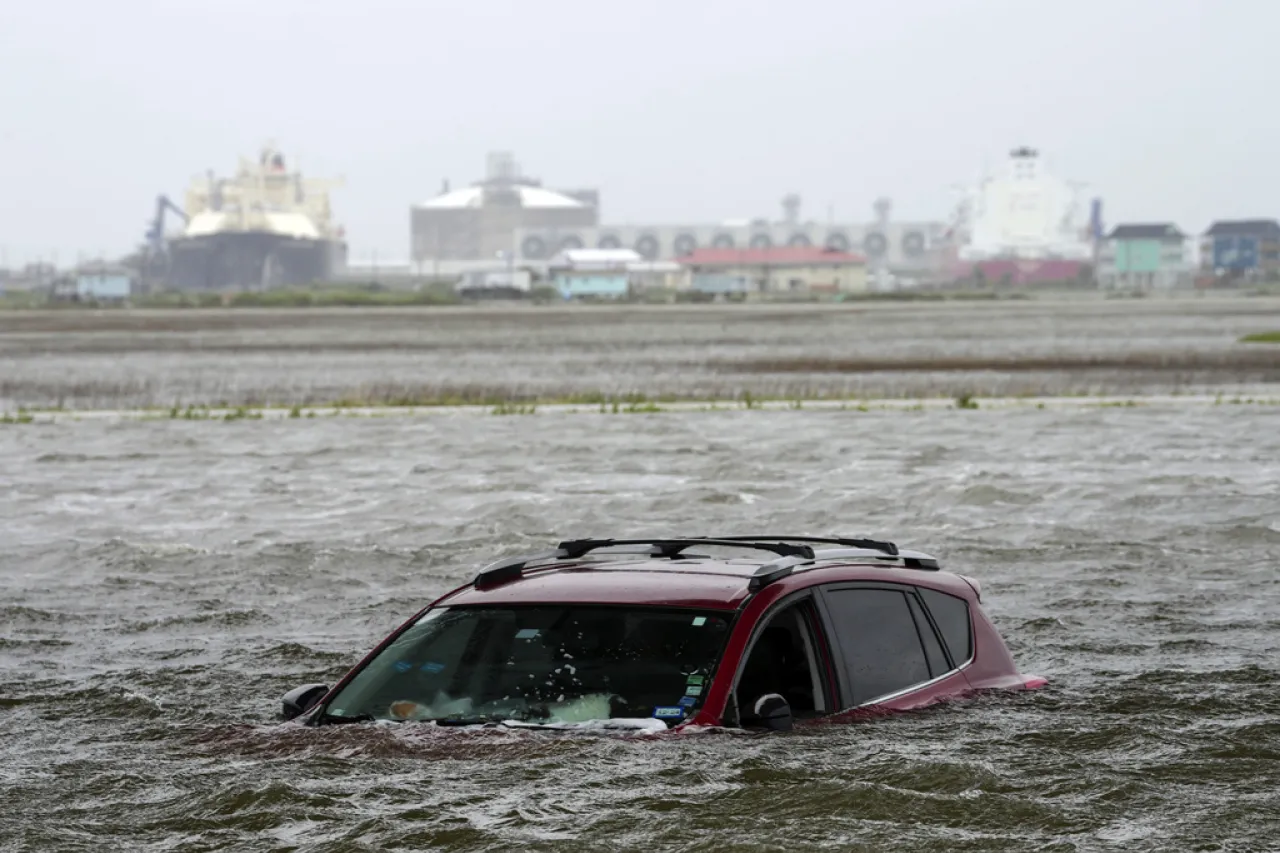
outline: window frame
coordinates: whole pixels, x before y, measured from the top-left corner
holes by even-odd
[[[963,597],[941,590],[925,587],[913,587],[917,590],[926,589],[932,593],[957,599],[964,605],[966,614],[967,640],[967,657],[957,661],[956,656],[929,605],[927,598],[917,592],[917,598],[921,603],[923,611],[931,624],[945,655],[952,666],[951,671],[958,671],[967,668],[975,659],[977,648],[973,603]]]
[[[820,684],[815,685],[822,690],[823,702],[827,709],[815,714],[815,718],[828,717],[838,712],[845,698],[838,680],[840,673],[835,648],[827,631],[827,621],[813,588],[806,588],[787,595],[776,601],[755,621],[731,679],[722,718],[722,724],[731,727],[741,727],[741,710],[736,702],[739,683],[757,643],[764,631],[778,615],[794,607],[807,605],[808,612],[805,621],[816,659]]]
[[[406,621],[373,649],[335,685],[321,709],[322,722],[345,723],[350,721],[331,716],[330,710],[335,702],[352,689],[359,679],[387,657],[398,642],[420,624],[442,618],[453,612],[480,611],[503,611],[518,612],[524,610],[554,609],[615,610],[621,613],[652,611],[667,613],[687,612],[696,615],[713,615],[726,619],[726,636],[705,679],[705,684],[713,684],[723,667],[728,644],[740,619],[741,612],[679,605],[653,604],[557,602],[517,602],[513,603],[495,603],[440,604],[426,608]],[[705,691],[695,707],[699,711],[705,704],[706,696]],[[687,715],[692,718],[696,710]],[[380,672],[371,677],[378,678]]]
[[[928,687],[954,675],[972,663],[973,655],[963,662],[955,661],[948,646],[916,585],[883,581],[834,581],[814,588],[814,600],[828,638],[828,646],[834,663],[840,697],[839,708],[844,711],[893,700]],[[916,626],[921,655],[930,674],[928,679],[855,704],[853,700],[854,692],[843,652],[839,629],[832,615],[827,597],[828,593],[848,590],[876,590],[896,592],[915,599],[927,621],[927,626],[920,626],[909,605],[908,612]],[[950,668],[938,675],[932,675],[921,630],[931,630]],[[972,652],[973,615],[970,608],[969,619]]]

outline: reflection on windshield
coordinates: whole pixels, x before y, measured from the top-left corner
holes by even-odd
[[[579,723],[598,720],[647,718],[676,723],[690,715],[701,701],[728,634],[729,620],[720,613],[677,609],[582,606],[506,607],[456,607],[430,611],[369,663],[328,705],[328,719],[430,720],[459,724],[509,720],[539,723]]]

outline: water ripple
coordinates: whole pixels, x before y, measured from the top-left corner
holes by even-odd
[[[1268,849],[1280,835],[1280,700],[1275,691],[1280,630],[1280,440],[1265,409],[1160,407],[1102,411],[774,412],[437,418],[219,423],[145,422],[0,431],[7,489],[0,491],[0,601],[0,805],[7,843],[20,849],[279,850],[821,850],[1067,850]],[[768,529],[879,534],[939,554],[948,565],[982,580],[985,600],[1024,669],[1053,679],[1039,694],[981,697],[905,714],[769,737],[721,730],[660,737],[395,727],[314,731],[272,722],[281,692],[304,681],[332,680],[410,612],[496,557],[571,536]]]

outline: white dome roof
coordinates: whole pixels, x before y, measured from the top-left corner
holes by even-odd
[[[586,206],[581,202],[566,195],[539,187],[524,185],[516,185],[511,188],[519,194],[521,206],[527,208],[581,208]],[[435,209],[456,209],[478,207],[483,205],[484,187],[472,186],[447,193],[425,202],[419,207]]]

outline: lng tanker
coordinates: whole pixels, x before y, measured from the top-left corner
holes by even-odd
[[[346,246],[343,230],[333,224],[328,193],[339,182],[307,179],[287,168],[283,154],[271,145],[263,148],[256,162],[242,157],[237,173],[232,178],[217,178],[213,174],[194,180],[185,195],[182,232],[166,240],[167,268],[164,277],[169,288],[188,290],[259,289],[303,285],[330,280],[345,264]]]

